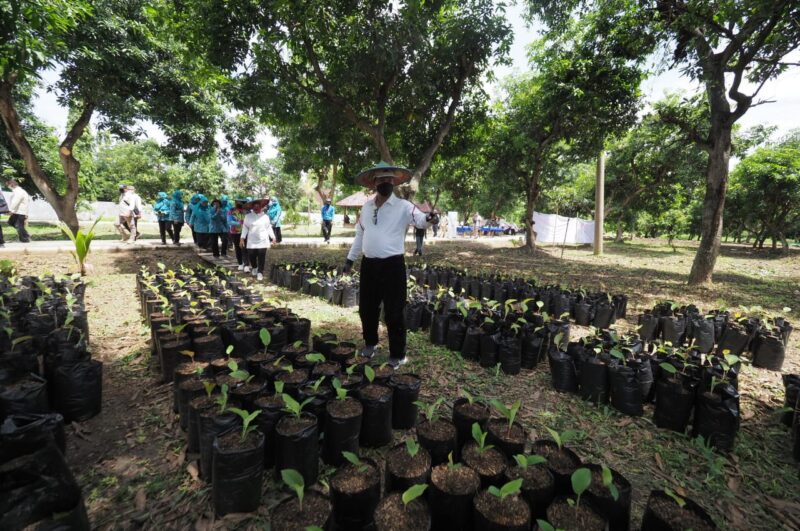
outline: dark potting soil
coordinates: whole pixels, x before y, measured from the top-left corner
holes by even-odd
[[[383,366],[378,366],[374,368],[375,378],[378,379],[386,380],[394,374],[394,369],[389,365],[381,365]]]
[[[237,366],[243,368],[245,367],[245,360],[238,358],[219,358],[211,361],[211,366],[215,369],[223,370],[228,368],[228,365],[230,361],[236,362]]]
[[[443,492],[453,495],[465,495],[476,492],[480,486],[480,477],[475,471],[468,467],[463,465],[451,469],[446,463],[433,468],[431,476],[431,482]]]
[[[606,523],[604,519],[595,513],[585,505],[580,505],[576,507],[570,506],[566,501],[562,499],[551,504],[547,511],[548,520],[554,528],[566,531],[603,531],[606,527]]]
[[[359,401],[351,398],[347,398],[343,400],[332,400],[327,403],[326,407],[329,414],[333,417],[341,419],[346,419],[356,417],[363,413],[363,407]]]
[[[278,375],[276,379],[285,383],[292,384],[299,384],[305,382],[308,378],[308,373],[304,370],[297,370],[297,369],[291,372],[286,372]]]
[[[418,434],[421,434],[429,440],[438,441],[447,441],[455,439],[456,435],[456,431],[453,424],[439,420],[432,423],[426,420],[420,423],[416,428]]]
[[[352,386],[360,384],[364,379],[361,374],[353,373],[354,374],[349,374],[345,376],[342,380],[342,386],[348,388]]]
[[[254,365],[258,365],[261,363],[266,362],[273,358],[274,354],[270,352],[261,351],[253,355],[248,358],[248,362]]]
[[[284,401],[280,395],[272,395],[268,396],[263,396],[258,398],[254,401],[254,405],[260,408],[281,407],[284,405]]]
[[[502,498],[492,495],[487,491],[483,491],[478,493],[474,499],[475,509],[478,511],[489,521],[504,527],[516,527],[523,526],[530,521],[530,509],[527,503],[517,496],[509,496]]]
[[[462,460],[470,467],[483,476],[496,476],[504,471],[506,464],[505,458],[497,449],[493,448],[486,450],[481,454],[478,453],[478,448],[476,442],[470,441],[462,449]]]
[[[391,450],[387,457],[387,467],[390,472],[396,476],[402,478],[412,478],[420,476],[429,468],[431,463],[429,454],[421,448],[417,454],[412,458],[408,453],[404,444]]]
[[[244,394],[244,395],[256,392],[260,390],[263,384],[257,382],[251,381],[240,386],[234,389],[233,392],[238,395],[239,394]]]
[[[372,464],[362,461],[362,465],[359,466],[349,463],[339,468],[335,474],[331,479],[331,487],[337,491],[350,494],[362,492],[374,486],[375,484],[380,482],[380,473]]]
[[[321,376],[325,376],[329,377],[334,376],[339,372],[340,368],[339,364],[334,362],[324,362],[316,365],[312,371],[312,375],[315,379]]]
[[[230,388],[233,388],[239,385],[241,383],[239,381],[233,378],[228,374],[219,374],[214,377],[216,382],[219,386],[226,385]]]
[[[313,526],[325,528],[332,509],[330,501],[326,498],[313,492],[306,492],[301,509],[298,501],[295,497],[289,502],[279,504],[274,511],[271,519],[272,529],[279,531],[302,529]]]
[[[298,418],[291,416],[285,416],[276,424],[276,430],[281,436],[288,437],[300,433],[314,425],[316,421],[314,418],[305,416]]]
[[[370,362],[369,358],[364,357],[360,356],[352,356],[345,361],[345,365],[348,367],[356,365],[356,367],[366,365]]]
[[[523,488],[530,490],[538,490],[550,487],[554,482],[552,476],[549,471],[546,464],[530,465],[525,468],[517,466],[509,467],[506,472],[507,477],[512,481],[521,477],[523,480]]]
[[[400,385],[407,386],[414,385],[419,381],[419,377],[413,375],[407,374],[398,374],[393,377],[393,383]]]
[[[183,376],[188,376],[200,372],[205,371],[209,364],[205,362],[192,362],[188,363],[182,363],[176,367],[175,372]],[[202,371],[198,370],[202,369]]]
[[[304,353],[308,350],[308,346],[302,344],[296,347],[293,345],[286,346],[281,351],[285,353],[296,354]]]
[[[427,504],[422,498],[417,498],[404,507],[402,500],[402,493],[393,493],[382,500],[375,510],[375,522],[377,531],[416,531],[428,529],[430,524],[429,520],[430,516]]]
[[[536,448],[537,453],[538,452],[547,459],[547,464],[549,468],[561,474],[571,474],[578,465],[569,455],[559,450],[557,446],[542,445]]]
[[[249,434],[242,442],[240,430],[233,430],[225,434],[217,437],[218,445],[220,449],[225,451],[234,450],[246,450],[255,448],[258,446],[259,440],[258,434]]]
[[[194,408],[195,410],[200,411],[216,406],[216,402],[217,397],[213,396],[209,397],[204,395],[199,397],[194,398],[190,403],[190,407]]]
[[[339,357],[350,356],[355,352],[355,348],[339,346],[331,350],[331,353]]]
[[[517,425],[512,425],[511,429],[509,430],[507,422],[505,419],[491,419],[487,428],[500,439],[505,442],[513,444],[524,444],[526,440],[524,429]]]
[[[460,414],[468,418],[470,418],[480,422],[488,419],[490,415],[490,408],[484,404],[464,402],[465,403],[458,404],[455,408]]]
[[[592,469],[592,480],[588,490],[590,492],[599,498],[610,498],[611,495],[607,487],[603,484],[602,469]],[[612,477],[615,485],[620,492],[625,486],[619,482],[617,477],[612,474]]]
[[[662,520],[671,524],[674,529],[691,529],[694,531],[712,531],[714,528],[708,524],[708,522],[690,510],[681,507],[671,499],[667,499],[653,496],[649,501],[647,506]]]
[[[364,387],[360,392],[365,399],[372,400],[376,401],[388,395],[392,394],[392,389],[381,385],[371,384]]]
[[[185,380],[180,383],[179,386],[180,389],[186,391],[198,391],[204,389],[203,380],[188,379],[190,380]]]

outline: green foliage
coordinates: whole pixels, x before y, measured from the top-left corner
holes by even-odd
[[[375,373],[373,368],[369,365],[365,365],[364,368],[364,374],[367,379],[370,383],[370,384],[373,383],[375,377]]]
[[[547,463],[547,459],[542,456],[538,455],[529,455],[519,454],[514,456],[514,459],[518,465],[520,467],[524,469],[530,466]]]
[[[523,481],[522,477],[504,484],[500,489],[495,486],[491,486],[488,488],[488,492],[493,495],[499,498],[503,499],[508,496],[518,494],[520,491]]]
[[[619,497],[619,491],[615,484],[614,484],[612,471],[605,465],[601,465],[602,480],[603,484],[609,491],[614,501],[617,501]]]
[[[401,498],[405,508],[410,503],[416,499],[424,493],[427,488],[427,484],[417,484],[410,487],[405,491],[403,493]]]
[[[241,417],[242,421],[241,441],[244,442],[249,434],[258,427],[254,425],[251,426],[252,421],[261,413],[261,410],[257,410],[250,412],[237,408],[229,408],[230,411]]]
[[[300,418],[302,414],[303,408],[313,401],[313,397],[307,399],[302,402],[299,402],[289,395],[284,393],[281,396],[284,402],[285,406],[284,410],[289,413],[293,414],[296,418]]]
[[[577,437],[578,433],[573,430],[566,430],[560,433],[547,427],[546,429],[556,443],[560,451],[562,449],[564,444],[569,441]]]
[[[333,378],[332,385],[336,393],[337,400],[344,400],[347,396],[347,389],[342,386],[341,381],[337,378]]]
[[[71,253],[79,266],[81,276],[86,276],[86,258],[90,251],[90,247],[95,235],[94,229],[101,218],[95,220],[87,233],[79,229],[75,234],[65,223],[60,222],[59,226],[63,234],[67,236],[72,242],[75,249]]]
[[[427,404],[421,401],[415,401],[414,404],[422,410],[424,415],[428,422],[433,423],[437,421],[439,417],[437,411],[441,406],[444,402],[444,398],[440,397],[431,404]]]
[[[478,454],[482,454],[493,447],[493,445],[486,445],[486,439],[489,433],[483,431],[480,426],[476,421],[472,426],[471,430],[472,436],[475,441],[477,445]]]
[[[587,468],[579,468],[573,472],[571,479],[571,483],[573,491],[577,498],[574,504],[579,505],[581,496],[589,487],[591,483],[591,471]]]
[[[284,483],[295,492],[298,498],[300,510],[302,510],[302,506],[304,497],[304,492],[305,486],[303,477],[297,470],[291,469],[283,469],[281,472],[281,476]]]
[[[357,467],[358,471],[364,473],[369,467],[361,461],[357,455],[351,452],[343,451],[342,454],[345,459],[352,464]]]
[[[414,439],[408,438],[405,442],[406,448],[409,455],[413,458],[418,454],[420,447],[418,443]]]
[[[507,406],[495,398],[490,403],[495,409],[499,413],[508,421],[508,429],[510,432],[517,414],[521,406],[521,402],[518,400],[509,406]]]

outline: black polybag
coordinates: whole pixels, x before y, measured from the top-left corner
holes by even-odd
[[[581,369],[579,378],[580,384],[580,395],[582,399],[598,404],[604,404],[608,402],[610,385],[609,382],[608,367],[606,363],[594,356],[590,356],[581,363]]]
[[[449,315],[433,313],[430,329],[430,342],[434,345],[445,345],[447,342],[447,338]]]
[[[212,496],[215,514],[220,517],[230,513],[242,513],[256,511],[260,504],[264,465],[264,435],[257,431],[253,431],[247,437],[257,437],[258,441],[254,447],[243,449],[223,450],[219,444],[219,437],[214,440],[213,450]],[[240,428],[233,428],[233,432],[240,433]]]
[[[81,422],[89,419],[100,413],[102,406],[102,363],[97,360],[90,360],[68,365],[63,365],[56,369],[53,384],[53,401],[54,409],[62,414],[66,422],[77,421]]]
[[[578,380],[574,363],[571,357],[565,352],[554,349],[549,352],[549,363],[552,380],[554,388],[558,391],[569,392],[578,392]]]
[[[323,440],[323,448],[322,453],[323,461],[328,464],[334,466],[341,466],[345,461],[342,452],[347,451],[357,455],[359,447],[359,439],[361,428],[363,413],[358,415],[346,418],[341,418],[331,415],[326,407],[325,418],[325,434]]]
[[[393,388],[392,407],[392,429],[411,429],[417,423],[418,407],[415,403],[418,399],[421,385],[421,379],[416,375],[404,373],[401,375],[392,375],[389,382],[389,387]],[[398,380],[398,376],[410,376],[416,379],[411,383],[403,383]]]
[[[485,368],[494,367],[497,363],[498,346],[499,334],[491,334],[487,333],[482,335],[480,341],[480,348],[479,365]]]
[[[19,456],[31,453],[52,442],[64,455],[66,448],[63,417],[57,413],[49,413],[47,414],[17,414],[6,417],[0,428],[0,463],[4,463]]]
[[[448,324],[446,344],[447,348],[452,351],[460,351],[462,347],[466,333],[467,327],[463,320],[459,318],[451,318]]]
[[[702,393],[698,394],[693,425],[693,437],[700,435],[711,445],[721,451],[727,452],[733,449],[735,438],[739,428],[740,421],[739,394],[731,384],[717,384],[713,393]]]
[[[656,383],[656,401],[653,420],[657,427],[684,433],[689,422],[695,399],[698,382],[682,376],[675,378],[660,377]]]
[[[50,411],[47,389],[47,382],[42,378],[33,373],[16,380],[15,384],[11,386],[0,386],[0,418],[14,414],[47,413]]]
[[[365,398],[362,393],[366,387],[359,390],[359,398],[363,407],[362,425],[359,440],[361,446],[373,448],[383,446],[391,442],[393,435],[392,431],[393,419],[393,393],[387,393],[377,399],[369,398]]]
[[[514,375],[519,374],[521,366],[522,343],[520,337],[516,335],[504,335],[500,334],[498,342],[498,359],[501,365],[501,369],[505,374]]]
[[[199,420],[199,431],[200,473],[201,477],[208,482],[212,482],[213,464],[213,445],[215,437],[233,427],[238,425],[241,420],[241,418],[233,413],[227,411],[221,414],[205,415],[201,414],[198,416]]]
[[[464,359],[478,360],[480,355],[480,344],[483,334],[483,330],[479,327],[475,326],[471,326],[467,328],[461,348],[461,354]]]
[[[302,475],[306,485],[312,485],[317,482],[319,462],[319,434],[317,418],[309,413],[302,413],[302,417],[314,420],[313,424],[295,433],[287,434],[283,429],[293,416],[286,416],[279,420],[275,427],[276,447],[275,472],[276,477],[280,477],[281,471],[288,468],[296,470]]]
[[[643,399],[640,386],[637,377],[637,372],[634,368],[620,364],[611,364],[609,369],[611,396],[611,402],[612,406],[622,413],[633,416],[640,416],[644,413],[642,405]]]

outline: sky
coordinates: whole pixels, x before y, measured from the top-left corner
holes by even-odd
[[[738,122],[745,128],[760,124],[777,126],[777,137],[800,127],[800,68],[794,67],[766,85],[758,96],[762,99],[775,100],[777,102],[757,106],[749,110]],[[511,24],[514,32],[514,41],[510,52],[511,64],[497,67],[493,71],[498,82],[493,86],[487,86],[488,93],[495,98],[499,93],[499,81],[510,75],[526,71],[528,67],[527,52],[528,44],[537,38],[536,29],[527,27],[522,16],[522,7],[518,5],[508,7],[507,17]],[[648,78],[641,87],[646,104],[660,99],[670,92],[696,92],[700,87],[676,70],[669,70]],[[54,94],[39,89],[34,104],[34,109],[38,116],[57,130],[60,137],[64,134],[67,115],[67,110],[59,106]],[[277,153],[274,145],[275,139],[267,132],[262,135],[262,154],[266,157],[274,157]],[[149,123],[143,123],[143,127],[147,135],[160,143],[166,142],[166,138],[157,127]],[[51,69],[43,77],[44,85],[51,85],[57,78],[57,72]],[[796,63],[800,59],[800,51],[789,57]],[[226,165],[226,170],[233,171],[231,165]]]

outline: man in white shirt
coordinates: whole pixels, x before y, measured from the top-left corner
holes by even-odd
[[[411,171],[382,162],[376,166],[359,174],[355,180],[363,185],[377,190],[377,195],[364,204],[356,229],[356,235],[343,271],[347,275],[351,270],[354,262],[363,254],[360,272],[360,295],[359,312],[365,346],[361,356],[373,357],[378,341],[378,329],[381,302],[383,306],[389,339],[389,363],[396,368],[405,363],[406,337],[405,315],[404,311],[406,299],[405,237],[408,225],[425,229],[438,219],[434,214],[425,214],[410,202],[393,194],[394,187],[409,181],[411,177]]]
[[[18,233],[20,243],[26,243],[30,242],[30,237],[26,229],[26,225],[29,214],[30,195],[12,178],[8,183],[12,193],[9,203],[10,216],[8,221],[9,225],[15,228]]]
[[[125,186],[124,190],[120,196],[118,207],[119,213],[119,221],[115,224],[122,237],[123,241],[130,243],[134,242],[137,237],[137,230],[135,221],[136,217],[135,213],[137,208],[139,213],[141,213],[141,199],[134,192],[131,186]]]

